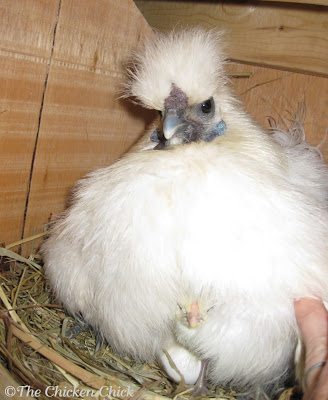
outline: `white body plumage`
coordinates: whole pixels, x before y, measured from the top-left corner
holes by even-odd
[[[265,385],[283,374],[292,357],[297,337],[297,329],[293,311],[293,298],[307,296],[328,297],[328,216],[327,205],[328,189],[327,168],[319,157],[304,155],[308,151],[280,145],[281,139],[267,136],[242,112],[227,88],[222,70],[222,57],[216,46],[216,36],[200,31],[193,31],[161,38],[145,50],[130,91],[148,107],[163,109],[164,100],[169,97],[172,82],[182,89],[193,104],[212,96],[216,105],[214,120],[224,119],[227,126],[225,134],[209,143],[199,142],[170,148],[166,151],[151,150],[154,145],[146,143],[111,166],[92,173],[78,184],[73,205],[55,226],[51,236],[43,247],[46,271],[58,297],[72,313],[81,312],[86,320],[101,331],[110,344],[119,352],[144,360],[152,359],[161,354],[164,346],[175,334],[178,342],[201,358],[210,358],[209,378],[214,383],[230,383],[240,386]],[[215,305],[200,328],[192,330],[175,323],[176,305],[186,287],[196,297],[209,291],[215,299]],[[197,54],[212,61],[205,65],[199,62],[185,62]]]

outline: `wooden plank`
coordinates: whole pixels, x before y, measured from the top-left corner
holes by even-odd
[[[52,46],[54,25],[57,17],[58,2],[51,0],[38,1],[34,0],[2,0],[0,4],[0,85],[1,89],[0,102],[0,163],[1,167],[0,176],[0,242],[10,242],[21,237],[23,225],[25,206],[29,185],[30,171],[38,128],[39,116],[48,64]]]
[[[288,125],[288,121],[298,108],[300,103],[304,103],[306,108],[306,113],[304,122],[304,126],[307,139],[312,145],[316,146],[322,142],[320,149],[328,162],[328,115],[327,111],[328,107],[328,78],[312,76],[256,66],[232,63],[227,66],[227,71],[232,74],[245,74],[251,76],[248,78],[231,78],[232,84],[237,95],[245,105],[245,109],[250,113],[261,126],[269,128],[268,117],[272,117],[283,127],[283,119]]]
[[[53,214],[57,214],[64,209],[65,201],[74,182],[91,170],[111,163],[129,148],[144,131],[146,120],[155,115],[118,98],[122,83],[125,79],[123,65],[131,51],[145,36],[151,34],[150,28],[137,8],[131,0],[99,0],[95,1],[83,0],[62,0],[54,46],[54,50],[43,109],[39,139],[35,161],[24,235],[29,236],[39,232]]]
[[[283,3],[294,3],[301,4],[306,6],[311,5],[317,5],[328,6],[328,0],[259,0],[262,1],[274,2]]]
[[[176,1],[157,1],[137,0],[136,3],[151,26],[163,31],[178,27],[195,26],[203,26],[207,28],[217,28],[226,32],[225,41],[229,58],[238,61],[324,75],[328,75],[328,7],[293,7],[288,4],[279,4],[259,2],[255,3],[224,2]]]

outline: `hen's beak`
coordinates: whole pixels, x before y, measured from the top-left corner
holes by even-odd
[[[190,310],[191,311],[187,312],[187,318],[188,324],[190,328],[195,328],[200,324],[201,320],[201,318],[199,306],[197,302],[190,304]]]
[[[169,141],[178,130],[180,127],[184,126],[185,122],[182,118],[177,115],[177,111],[175,110],[169,110],[165,113],[163,121],[163,129],[164,137]]]

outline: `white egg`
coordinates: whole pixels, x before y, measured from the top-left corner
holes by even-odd
[[[177,344],[173,344],[164,352],[160,354],[159,359],[163,367],[171,379],[176,382],[180,382],[182,376],[186,384],[190,385],[195,384],[200,373],[201,369],[201,360],[193,354],[183,347]],[[172,367],[172,360],[176,368]],[[165,353],[168,353],[170,360]],[[178,374],[177,369],[179,372]]]

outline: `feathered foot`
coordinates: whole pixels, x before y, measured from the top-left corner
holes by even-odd
[[[97,353],[105,343],[104,337],[102,335],[98,330],[95,335],[95,353]]]
[[[83,315],[78,314],[80,315],[75,315],[74,325],[69,328],[66,330],[65,331],[64,336],[70,339],[72,339],[79,335],[80,333],[88,331],[90,328],[90,327],[84,320],[82,316]]]

